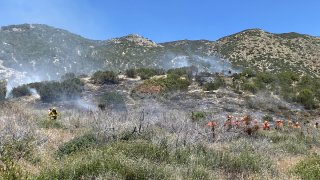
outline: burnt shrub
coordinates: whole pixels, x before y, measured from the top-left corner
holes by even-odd
[[[136,78],[137,77],[137,73],[136,69],[130,68],[132,69],[127,69],[125,73],[128,78]]]
[[[96,72],[95,72],[91,78],[91,80],[92,80],[94,84],[115,84],[119,83],[119,80],[116,73],[112,71],[98,71]]]

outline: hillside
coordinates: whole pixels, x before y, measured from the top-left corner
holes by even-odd
[[[300,72],[308,73],[319,76],[320,68],[320,38],[291,32],[292,33],[274,34],[258,29],[249,29],[236,34],[222,38],[217,41],[219,52],[222,56],[230,60],[232,63],[247,67],[255,67],[261,70],[265,70],[270,71],[288,69]]]
[[[194,65],[204,68],[208,68],[216,72],[232,70],[236,71],[243,67],[255,68],[269,70],[290,69],[301,72],[319,76],[319,72],[320,38],[295,33],[273,34],[257,29],[246,30],[239,33],[222,38],[216,41],[202,40],[185,40],[162,43],[157,43],[138,35],[130,35],[123,37],[106,40],[96,41],[87,39],[64,30],[51,27],[46,25],[34,24],[24,24],[22,25],[14,25],[2,27],[0,33],[0,72],[2,77],[14,79],[23,82],[29,82],[50,79],[55,79],[68,72],[74,72],[78,74],[90,74],[100,69],[124,70],[133,67],[158,67],[168,69],[174,67],[178,67]],[[218,66],[222,68],[212,68]]]

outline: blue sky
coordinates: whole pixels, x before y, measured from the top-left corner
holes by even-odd
[[[320,36],[320,1],[313,0],[215,0],[0,0],[0,26],[15,24],[30,23],[34,23],[45,24],[59,28],[62,28],[90,39],[103,40],[122,36],[133,33],[138,34],[158,42],[162,42],[185,39],[204,39],[213,40],[250,28],[260,28],[267,31],[276,33],[291,32],[296,32],[316,36]]]

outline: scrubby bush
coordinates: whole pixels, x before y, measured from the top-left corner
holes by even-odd
[[[248,69],[244,69],[241,73],[240,76],[243,76],[249,78],[255,77],[257,73],[255,73],[257,72],[252,69],[246,68]]]
[[[307,109],[312,109],[320,107],[318,103],[320,100],[320,79],[312,76],[306,75],[301,76],[300,74],[290,71],[282,71],[277,73],[265,72],[258,72],[254,73],[250,70],[244,70],[241,74],[233,78],[233,86],[236,90],[240,89],[254,93],[256,93],[259,91],[268,91],[273,92],[273,94],[279,95],[286,100],[290,102],[297,102],[303,105]]]
[[[96,136],[96,135],[89,133],[75,138],[59,146],[57,153],[57,156],[60,157],[65,156],[63,155],[68,155],[75,152],[85,149],[89,147],[93,147],[99,144],[99,140]]]
[[[311,90],[309,89],[302,89],[297,96],[297,102],[301,103],[302,104],[308,109],[316,108],[315,107],[316,105],[314,100],[315,98]]]
[[[276,78],[272,73],[268,72],[261,72],[257,74],[257,81],[263,82],[264,83],[269,84],[275,81]]]
[[[6,81],[2,80],[0,80],[0,101],[5,100],[6,94],[6,90],[7,92],[6,87]]]
[[[194,112],[195,111],[191,112],[191,118],[193,122],[198,122],[200,120],[205,118],[206,117],[206,113],[201,111],[196,111]]]
[[[111,71],[98,71],[96,72],[92,75],[91,80],[94,82],[92,83],[99,84],[115,84],[119,83],[119,78],[118,80],[117,74]]]
[[[257,93],[258,91],[258,87],[253,83],[248,83],[250,82],[243,84],[243,89],[247,91],[249,91],[253,93]]]
[[[273,117],[269,115],[264,115],[262,119],[264,121],[268,121],[273,122]]]
[[[13,88],[11,93],[13,97],[15,97],[28,96],[32,94],[30,91],[30,87],[29,89],[28,85],[24,85],[20,86]]]

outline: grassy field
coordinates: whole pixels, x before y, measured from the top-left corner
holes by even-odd
[[[202,121],[195,121],[187,114],[174,110],[166,110],[153,114],[149,113],[148,109],[142,110],[138,109],[120,113],[105,111],[82,111],[70,110],[60,111],[60,115],[57,121],[46,119],[47,110],[35,110],[10,102],[6,102],[0,107],[1,119],[0,125],[1,131],[0,136],[1,140],[0,175],[3,179],[301,179],[319,179],[319,162],[320,142],[319,133],[316,128],[304,129],[295,129],[285,128],[280,131],[275,130],[267,131],[260,130],[253,136],[249,136],[240,129],[232,129],[229,133],[220,125],[216,130],[217,136],[213,140],[210,128]],[[223,124],[223,120],[218,124]]]

